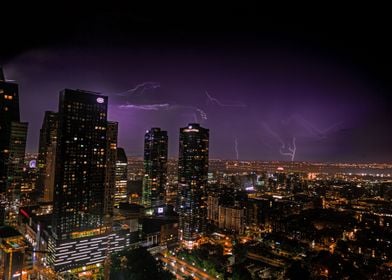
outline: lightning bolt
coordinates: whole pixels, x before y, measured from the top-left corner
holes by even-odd
[[[284,122],[287,124],[293,119],[297,121],[301,125],[311,134],[322,139],[328,138],[327,137],[328,132],[332,131],[337,128],[343,123],[341,122],[336,123],[325,129],[321,129],[317,128],[314,124],[307,120],[305,118],[298,114],[294,114],[286,121]]]
[[[123,92],[118,93],[115,95],[123,96],[137,94],[143,94],[146,90],[157,89],[155,88],[160,88],[160,83],[156,82],[144,82],[142,83],[137,85],[133,88],[127,90]]]
[[[205,93],[208,99],[211,103],[216,105],[220,107],[246,107],[246,105],[241,103],[233,103],[231,104],[223,103],[216,98],[212,97],[206,90]]]
[[[289,152],[283,152],[282,149],[285,149],[285,144],[283,144],[279,151],[281,155],[288,156],[292,157],[291,158],[292,163],[293,162],[295,157],[296,151],[296,137],[293,137],[292,140],[292,145],[289,147],[288,148]]]
[[[194,106],[185,105],[177,104],[161,103],[155,104],[136,104],[126,101],[125,104],[119,105],[119,108],[134,109],[151,111],[166,110],[182,110],[182,109],[194,111],[193,116],[195,122],[198,122],[198,116],[199,114],[201,121],[208,120],[207,113],[203,110]],[[145,82],[135,86],[135,87],[122,92],[115,94],[118,96],[142,95],[148,90],[156,89],[161,87],[160,83],[156,82]]]
[[[197,112],[193,113],[194,120],[197,124],[199,122],[198,117],[199,116],[195,113],[198,112],[200,117],[201,121],[203,121],[207,120],[207,116],[206,112],[198,108],[192,107],[189,108],[191,109],[195,109],[196,111]],[[186,107],[188,106],[183,106]]]
[[[202,120],[207,120],[207,116],[206,112],[198,108],[196,108],[196,111],[198,111]]]
[[[119,108],[135,109],[153,111],[157,111],[162,109],[166,109],[166,110],[170,108],[170,105],[166,103],[162,103],[164,104],[150,104],[136,105],[134,104],[120,105]]]
[[[267,132],[278,140],[282,146],[285,146],[284,142],[280,136],[269,127],[267,123],[263,122],[262,121],[262,125]]]
[[[291,161],[294,161],[295,156],[297,147],[296,146],[296,138],[294,135],[292,139],[292,143],[288,148],[288,152],[283,151],[286,149],[286,145],[285,143],[280,136],[269,127],[267,123],[263,122],[262,121],[262,125],[269,134],[276,138],[276,139],[281,145],[280,150],[279,148],[279,153],[282,155],[291,157]]]
[[[239,160],[239,156],[238,145],[238,140],[239,139],[235,138],[234,145],[234,147],[236,155],[236,159]]]
[[[193,112],[193,117],[195,121],[195,122],[199,122],[199,117],[197,116],[200,116],[200,120],[203,121],[208,120],[207,113],[201,109],[194,106],[184,105],[176,104],[174,105],[170,105],[168,109],[171,110],[192,110]]]
[[[182,110],[193,111],[192,114],[194,122],[197,123],[200,121],[204,121],[208,119],[207,117],[207,113],[201,109],[193,106],[181,105],[175,104],[177,105],[172,105],[168,103],[150,104],[139,104],[141,105],[133,104],[129,104],[129,103],[125,105],[120,105],[117,107],[124,109],[132,109],[150,111],[171,110]],[[199,118],[198,116],[200,116],[200,120]]]

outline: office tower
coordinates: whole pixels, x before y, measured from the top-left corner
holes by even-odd
[[[144,145],[144,166],[145,174],[143,180],[143,188],[142,197],[143,205],[148,208],[161,205],[165,202],[165,196],[167,177],[167,166],[168,144],[168,139],[167,132],[163,131],[159,128],[154,128],[146,131]]]
[[[50,111],[46,111],[40,132],[39,144],[38,165],[38,169],[37,190],[39,198],[45,202],[49,202],[53,201],[54,183],[55,160],[56,152],[57,137],[58,119],[58,114]]]
[[[116,181],[115,186],[114,201],[114,205],[115,207],[119,206],[120,201],[121,202],[126,202],[128,201],[127,196],[128,192],[127,191],[128,164],[127,159],[125,152],[123,148],[117,148],[116,170]]]
[[[116,183],[116,166],[117,150],[118,122],[107,122],[107,146],[106,150],[107,154],[106,167],[105,190],[104,209],[104,215],[112,215],[114,206],[114,195]]]
[[[98,228],[102,225],[104,210],[107,157],[107,107],[108,97],[96,93],[79,90],[64,89],[60,94],[56,156],[55,181],[54,203],[52,225],[52,230],[57,240],[68,238],[71,233],[80,230]]]
[[[179,224],[179,237],[187,248],[192,248],[196,240],[202,235],[205,230],[205,224],[207,212],[206,209],[206,189],[208,178],[209,130],[201,127],[199,124],[189,124],[188,126],[180,129],[179,161],[178,162],[178,202]]]
[[[20,122],[18,87],[16,83],[6,81],[1,67],[0,69],[0,194],[6,198],[9,203],[13,203],[19,200],[20,196],[20,189],[23,172],[23,168],[28,124]]]

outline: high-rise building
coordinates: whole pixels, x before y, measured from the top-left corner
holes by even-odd
[[[208,195],[207,202],[207,219],[213,224],[217,224],[219,220],[219,197],[216,195]]]
[[[204,233],[207,213],[206,204],[206,190],[208,179],[209,134],[209,130],[202,127],[198,124],[189,124],[188,126],[180,129],[179,161],[178,162],[178,200],[179,226],[179,237],[183,242],[186,247],[192,248],[196,240]]]
[[[112,215],[114,206],[114,196],[116,184],[116,167],[117,149],[118,127],[118,122],[107,122],[107,146],[106,153],[107,151],[106,170],[105,192],[104,207],[104,215]]]
[[[119,206],[120,201],[121,202],[126,202],[128,201],[127,197],[128,193],[127,189],[128,177],[128,164],[126,154],[123,148],[117,148],[116,170],[116,178],[114,198],[114,205],[115,207]]]
[[[23,178],[21,184],[21,204],[26,205],[28,205],[35,204],[37,200],[36,186],[37,182],[37,174],[36,161],[37,163],[36,157],[31,154],[26,153],[24,165],[23,170],[24,170],[23,174]]]
[[[6,81],[1,67],[0,69],[0,194],[6,197],[9,202],[12,203],[19,200],[20,194],[20,189],[23,172],[23,168],[28,124],[20,122],[18,84]]]
[[[58,119],[58,114],[54,112],[50,111],[46,111],[40,132],[39,146],[38,163],[38,169],[37,190],[39,198],[45,202],[49,202],[53,201],[54,185],[55,160],[56,152],[57,137]]]
[[[167,167],[168,145],[168,140],[167,131],[164,131],[159,128],[153,128],[146,131],[144,145],[144,164],[145,174],[143,180],[143,186],[142,201],[144,206],[148,208],[160,205],[165,202],[165,197],[167,178]]]
[[[7,166],[8,186],[7,194],[10,201],[16,201],[20,199],[21,184],[23,179],[23,172],[25,152],[28,124],[19,122],[11,122],[11,131],[9,145],[8,162]]]
[[[105,188],[107,165],[107,109],[108,97],[99,94],[80,90],[65,89],[60,94],[56,156],[55,181],[54,204],[53,210],[52,229],[54,236],[57,240],[66,239],[73,232],[102,226],[105,198]]]
[[[4,74],[1,67],[0,69],[0,192],[5,193],[7,189],[8,183],[8,163],[10,156],[9,145],[10,147],[11,126],[11,122],[20,122],[19,110],[18,89],[18,85],[14,83],[7,82],[5,79]]]
[[[60,93],[55,166],[55,180],[52,221],[52,226],[48,234],[46,228],[42,229],[37,228],[37,231],[44,230],[43,239],[47,245],[45,262],[57,272],[69,271],[71,273],[78,273],[82,272],[94,273],[99,270],[107,256],[113,252],[121,250],[130,245],[130,231],[113,227],[109,216],[112,212],[114,197],[116,168],[118,123],[107,121],[108,98],[100,94],[86,91],[65,89]]]
[[[240,234],[243,234],[245,229],[245,209],[237,206],[232,207],[220,206],[219,205],[218,224],[219,228],[233,231]]]

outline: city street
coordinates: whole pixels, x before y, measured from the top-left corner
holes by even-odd
[[[214,277],[210,275],[204,271],[174,256],[168,255],[166,257],[162,255],[157,255],[156,257],[160,260],[166,264],[167,269],[176,275],[177,279],[183,279],[187,276],[191,276],[196,279],[206,279],[204,280],[220,279]]]

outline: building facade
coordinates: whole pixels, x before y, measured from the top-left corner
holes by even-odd
[[[108,122],[107,127],[107,146],[106,150],[107,154],[106,167],[105,188],[104,207],[104,215],[112,215],[114,207],[114,200],[116,184],[116,169],[117,149],[118,127],[118,122]]]
[[[207,219],[213,224],[218,224],[219,216],[219,197],[216,195],[208,195],[207,202]]]
[[[9,209],[13,209],[12,204],[20,200],[21,183],[23,175],[23,170],[27,132],[28,124],[20,121],[18,84],[6,81],[2,68],[0,68],[0,195],[4,204],[1,207],[7,208],[4,214],[7,223],[12,223]]]
[[[115,184],[114,201],[114,207],[118,207],[120,202],[127,202],[128,200],[127,195],[128,197],[127,183],[128,185],[128,166],[127,157],[125,152],[123,148],[117,148],[116,170],[116,180]]]
[[[49,202],[53,201],[54,185],[55,160],[56,152],[57,137],[58,119],[58,114],[54,112],[50,111],[46,111],[40,132],[39,144],[38,165],[37,191],[40,199],[45,202]]]
[[[128,230],[122,230],[101,232],[98,230],[86,230],[88,231],[76,232],[69,236],[69,239],[64,240],[60,243],[51,236],[49,236],[47,246],[48,254],[46,260],[46,264],[53,268],[57,272],[62,272],[70,270],[74,272],[82,272],[82,267],[86,270],[92,270],[96,269],[104,263],[104,261],[111,253],[123,250],[131,245],[131,232]]]
[[[205,229],[207,212],[206,201],[206,190],[208,179],[209,134],[209,130],[202,127],[198,124],[189,124],[188,126],[180,129],[179,161],[178,162],[178,204],[177,211],[179,214],[179,237],[187,247],[193,247],[194,242],[204,233]]]
[[[246,219],[245,210],[244,208],[236,207],[231,207],[219,206],[218,223],[219,228],[222,229],[229,230],[235,232],[239,234],[243,234],[245,230],[245,225]]]
[[[54,200],[52,230],[56,240],[68,239],[71,232],[101,227],[104,213],[105,189],[107,162],[107,106],[108,98],[100,94],[78,90],[65,89],[60,94],[56,156]]]
[[[168,138],[167,133],[159,128],[153,128],[145,133],[144,147],[144,166],[145,174],[143,180],[142,202],[145,207],[148,208],[161,205],[165,203],[167,175]]]

